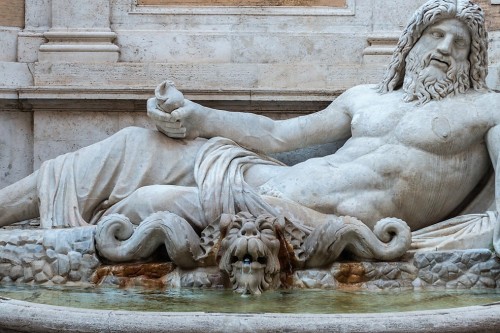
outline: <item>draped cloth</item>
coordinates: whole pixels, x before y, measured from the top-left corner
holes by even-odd
[[[43,163],[38,171],[37,186],[41,224],[42,228],[67,227],[75,227],[96,223],[106,210],[129,196],[137,189],[151,185],[164,185],[173,184],[181,186],[195,186],[193,175],[193,166],[196,154],[206,140],[185,141],[181,140],[173,140],[158,132],[135,127],[129,127],[104,140],[74,152],[63,155]]]
[[[496,224],[496,213],[492,211],[487,211],[486,213],[478,214],[471,214],[458,216],[416,231],[412,232],[412,250],[419,251],[458,250],[462,249],[485,248],[491,248],[493,240],[493,234]]]
[[[200,221],[200,225],[207,225],[215,220],[223,213],[235,214],[241,211],[247,211],[256,216],[264,213],[277,214],[275,209],[264,201],[254,188],[244,180],[244,172],[253,165],[282,165],[281,163],[265,156],[245,149],[228,139],[221,138],[203,139],[191,141],[173,140],[158,132],[137,128],[128,128],[98,143],[44,162],[38,172],[37,187],[42,228],[74,227],[97,223],[103,214],[112,210],[120,202],[126,202],[137,189],[153,189],[150,185],[198,186],[200,203],[193,203],[193,209],[202,209],[205,221]],[[169,203],[165,201],[164,211],[169,209]]]
[[[267,213],[277,216],[278,212],[272,206],[265,202],[257,191],[244,180],[244,172],[253,165],[284,165],[279,162],[266,156],[244,149],[231,140],[219,137],[215,137],[209,140],[200,150],[197,157],[194,170],[196,182],[198,186],[200,201],[207,225],[217,219],[222,213],[235,214],[241,211],[246,211],[256,216]]]

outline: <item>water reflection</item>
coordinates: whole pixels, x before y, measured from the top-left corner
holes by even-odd
[[[362,313],[425,310],[476,305],[500,301],[500,292],[494,290],[424,291],[355,292],[317,290],[302,290],[267,292],[259,296],[242,297],[228,290],[198,289],[165,290],[123,289],[96,287],[80,288],[72,287],[1,285],[0,295],[5,297],[39,303],[80,308],[143,311],[178,312],[199,312],[282,313]]]

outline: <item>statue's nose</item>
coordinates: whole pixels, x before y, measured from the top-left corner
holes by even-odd
[[[240,231],[240,235],[248,237],[255,236],[257,236],[259,233],[254,223],[250,222],[246,222],[242,227]]]
[[[438,45],[438,47],[437,48],[440,53],[444,55],[448,55],[450,54],[453,43],[453,39],[452,36],[445,35],[447,36],[444,36]]]

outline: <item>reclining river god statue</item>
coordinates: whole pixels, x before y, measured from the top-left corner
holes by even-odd
[[[487,73],[487,37],[482,10],[478,5],[466,0],[430,0],[418,9],[403,32],[382,82],[377,85],[361,85],[347,90],[320,112],[286,120],[274,120],[254,114],[230,112],[208,108],[186,99],[169,81],[159,84],[154,97],[147,101],[148,115],[156,124],[158,131],[129,127],[103,141],[43,163],[38,171],[0,191],[0,227],[39,216],[43,228],[76,227],[115,219],[119,216],[137,225],[160,212],[167,212],[165,219],[180,217],[190,228],[181,237],[198,237],[211,223],[222,224],[221,217],[246,212],[252,216],[247,232],[264,232],[251,226],[261,216],[283,217],[279,231],[289,222],[306,235],[301,244],[303,266],[310,267],[330,264],[338,250],[331,247],[332,236],[341,234],[343,220],[364,235],[374,230],[381,243],[391,243],[391,235],[397,238],[397,251],[382,251],[384,244],[377,244],[374,251],[358,249],[357,245],[370,237],[360,236],[341,246],[363,257],[388,260],[401,256],[410,246],[409,227],[413,233],[413,248],[462,248],[493,245],[500,252],[500,237],[497,219],[498,206],[481,192],[498,160],[500,148],[500,95],[487,89],[485,81]],[[292,166],[287,166],[267,155],[332,142],[346,139],[344,145],[330,155],[310,159]],[[186,266],[197,266],[207,253],[201,253],[179,261],[187,260]],[[236,261],[258,262],[258,250],[255,255],[234,254]],[[180,244],[169,252],[190,248],[192,243]],[[245,224],[240,222],[238,232],[243,232]],[[290,236],[287,240],[290,246],[296,238]],[[176,236],[166,231],[167,240]],[[278,231],[274,225],[264,230]],[[301,260],[296,247],[296,260]],[[128,260],[138,257],[123,255]],[[232,230],[226,225],[220,230]]]

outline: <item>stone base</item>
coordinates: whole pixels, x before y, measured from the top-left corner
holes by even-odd
[[[100,264],[94,248],[94,234],[95,226],[82,228],[45,230],[36,229],[10,230],[0,230],[0,278],[2,282],[10,282],[36,284],[89,284],[91,275]]]
[[[95,225],[81,228],[44,230],[36,229],[0,229],[0,282],[6,283],[87,285],[92,284],[107,284],[121,286],[142,286],[164,288],[195,287],[230,287],[226,277],[217,267],[200,268],[193,270],[183,270],[171,263],[162,262],[161,255],[157,256],[154,263],[140,263],[116,265],[108,265],[99,258],[94,246]],[[494,253],[487,249],[431,252],[408,254],[403,260],[392,262],[362,262],[348,261],[335,263],[328,268],[320,269],[298,270],[287,276],[284,272],[281,277],[282,286],[286,288],[303,288],[353,290],[373,290],[427,288],[451,289],[494,288],[500,287],[500,262]]]

